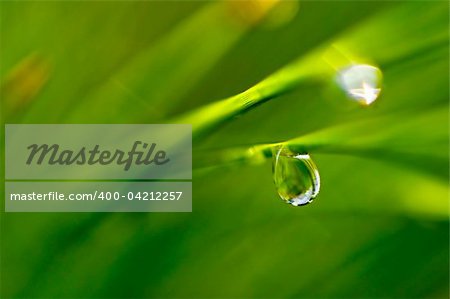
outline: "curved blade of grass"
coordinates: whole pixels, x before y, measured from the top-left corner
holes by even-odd
[[[384,160],[390,163],[426,172],[436,176],[441,179],[448,180],[448,128],[437,125],[448,119],[448,108],[437,108],[418,117],[411,115],[402,118],[410,121],[398,122],[398,115],[383,117],[340,125],[322,130],[283,142],[272,143],[226,149],[222,151],[209,153],[198,153],[194,166],[200,168],[212,169],[229,165],[242,165],[262,162],[266,159],[272,157],[272,151],[280,145],[287,146],[296,152],[323,153],[360,156],[375,159]],[[437,123],[433,131],[424,128]],[[411,134],[418,138],[410,138]]]
[[[239,94],[223,100],[221,100],[186,114],[173,120],[176,123],[190,123],[193,127],[193,138],[198,138],[225,122],[240,114],[284,93],[288,92],[303,82],[320,79],[330,68],[326,63],[316,63],[314,58],[306,58],[292,64],[275,73],[259,83],[245,91]]]

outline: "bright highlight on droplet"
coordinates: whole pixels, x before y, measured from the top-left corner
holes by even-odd
[[[308,153],[297,154],[291,151],[286,147],[282,147],[274,152],[273,159],[273,176],[276,189],[279,195],[285,202],[295,206],[301,206],[310,203],[318,195],[320,188],[320,178],[318,170]]]
[[[364,105],[370,105],[377,99],[381,91],[381,84],[382,74],[380,70],[373,66],[361,64],[353,65],[340,71],[338,77],[338,82],[342,89],[347,93],[349,97]]]

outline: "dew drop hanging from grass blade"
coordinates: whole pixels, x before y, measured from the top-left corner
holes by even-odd
[[[317,168],[315,164],[307,153],[298,154],[291,151],[285,147],[281,147],[274,152],[273,159],[273,177],[276,189],[279,195],[285,202],[295,206],[301,206],[310,203],[318,195],[320,188],[320,176]]]

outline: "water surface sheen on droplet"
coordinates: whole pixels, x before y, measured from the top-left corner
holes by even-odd
[[[318,195],[320,188],[320,178],[318,170],[308,153],[297,154],[285,147],[281,147],[274,152],[273,159],[273,176],[276,189],[280,197],[286,202],[296,206],[306,205],[311,202]]]
[[[382,75],[380,70],[373,66],[362,64],[357,64],[348,67],[340,71],[338,75],[338,82],[341,87],[347,94],[351,98],[363,105],[370,105],[377,99],[381,91],[381,83]]]

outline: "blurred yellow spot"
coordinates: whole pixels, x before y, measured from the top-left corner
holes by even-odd
[[[21,108],[27,105],[39,92],[47,81],[49,76],[50,67],[47,61],[37,54],[32,54],[24,59],[17,65],[13,68],[5,78],[1,86],[1,92],[4,103],[6,107],[9,111]]]
[[[276,28],[285,25],[294,19],[299,10],[299,1],[295,1],[287,0],[284,1],[282,0],[271,9],[264,21],[263,26],[269,28]]]
[[[232,17],[237,20],[241,23],[247,25],[253,25],[260,22],[268,13],[280,0],[249,0],[241,1],[228,1],[226,2]]]

